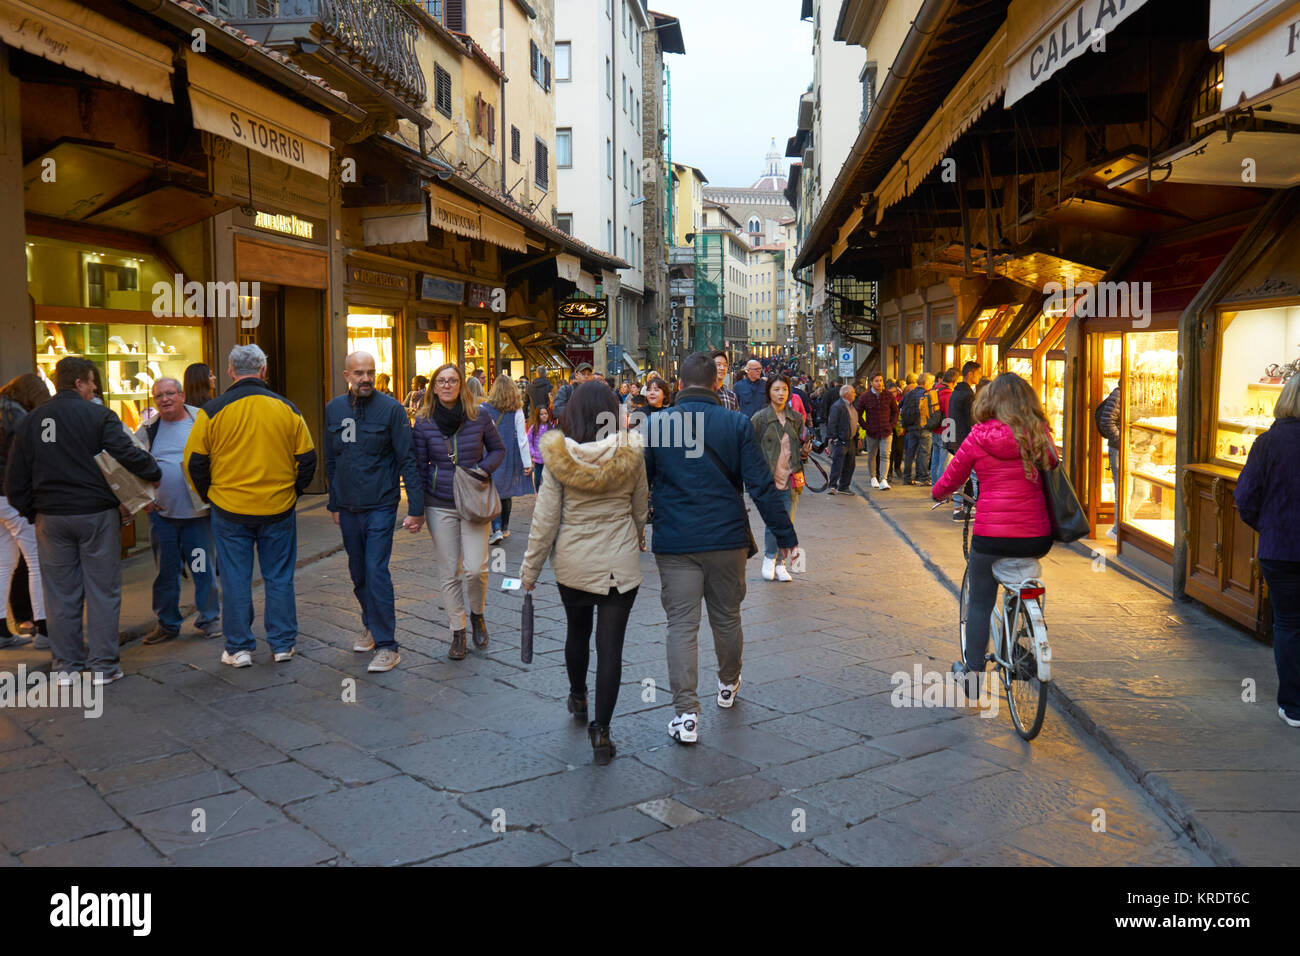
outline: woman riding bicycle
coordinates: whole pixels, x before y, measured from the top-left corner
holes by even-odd
[[[976,674],[976,689],[984,671],[991,617],[999,585],[992,567],[1001,558],[1040,558],[1050,550],[1053,539],[1043,484],[1038,468],[1053,469],[1058,463],[1050,429],[1038,397],[1025,379],[1006,371],[978,393],[973,406],[973,427],[940,479],[932,488],[932,498],[940,501],[961,488],[973,470],[979,481],[979,495],[969,559],[969,605],[963,661],[954,663],[953,672],[964,682],[970,674]]]

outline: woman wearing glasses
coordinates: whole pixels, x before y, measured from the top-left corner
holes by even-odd
[[[480,411],[458,366],[446,363],[434,372],[413,426],[414,451],[426,498],[426,521],[435,548],[438,572],[452,635],[449,659],[460,660],[466,656],[466,593],[475,648],[484,649],[489,641],[483,615],[487,586],[490,521],[470,522],[460,518],[454,499],[455,460],[473,476],[486,483],[504,460],[505,448],[493,422]]]

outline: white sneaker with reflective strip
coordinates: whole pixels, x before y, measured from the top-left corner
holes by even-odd
[[[721,708],[727,709],[733,706],[742,678],[738,676],[735,684],[729,686],[718,680],[718,684],[717,705]]]
[[[874,475],[871,479],[871,487],[874,489],[880,489],[880,482]]]
[[[684,744],[695,743],[698,739],[698,715],[693,713],[676,715],[670,723],[668,730],[669,735],[678,742]]]

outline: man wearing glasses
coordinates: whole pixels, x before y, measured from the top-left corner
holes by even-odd
[[[187,567],[194,584],[197,614],[194,626],[206,638],[221,638],[220,603],[208,506],[191,489],[182,472],[183,451],[199,409],[185,404],[183,386],[175,378],[161,378],[153,383],[152,395],[158,415],[137,430],[136,440],[151,452],[163,474],[154,505],[146,506],[151,528],[151,541],[157,572],[153,587],[153,608],[158,620],[155,629],[143,639],[145,644],[158,644],[177,637],[183,620],[180,607],[182,568]]]

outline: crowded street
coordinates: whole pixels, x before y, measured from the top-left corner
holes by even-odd
[[[0,725],[0,840],[9,861],[33,865],[275,864],[888,865],[929,864],[1208,865],[1213,862],[1276,863],[1289,842],[1286,815],[1261,813],[1295,772],[1300,753],[1264,705],[1239,704],[1240,675],[1259,675],[1261,699],[1270,696],[1267,654],[1145,587],[1067,551],[1046,561],[1047,611],[1069,713],[1054,702],[1041,735],[1030,744],[1016,736],[1003,712],[986,719],[970,707],[899,708],[892,701],[894,672],[946,670],[955,642],[956,603],[948,576],[960,562],[960,529],[930,512],[921,495],[901,491],[882,505],[855,497],[806,495],[798,516],[809,568],[789,584],[763,581],[751,563],[745,607],[745,685],[733,710],[705,707],[699,744],[683,749],[663,734],[671,709],[664,666],[663,622],[651,563],[629,625],[614,733],[621,749],[610,768],[592,767],[586,734],[564,710],[564,614],[546,574],[538,588],[534,662],[519,663],[519,595],[499,589],[504,573],[516,574],[527,537],[525,502],[488,591],[489,652],[451,663],[423,538],[398,534],[393,559],[403,665],[391,674],[371,675],[350,645],[360,625],[345,563],[317,514],[303,512],[304,564],[298,574],[300,634],[295,660],[278,666],[260,652],[250,669],[222,667],[210,641],[192,635],[152,648],[129,642],[121,654],[127,677],[111,687],[102,718],[10,710]],[[1227,754],[1214,738],[1254,739],[1256,749]],[[5,665],[39,665],[40,654],[7,652]],[[206,831],[191,830],[196,809],[206,813]],[[309,540],[328,556],[307,558]]]

